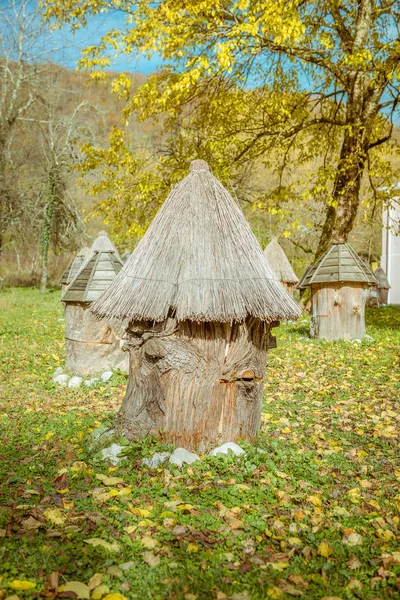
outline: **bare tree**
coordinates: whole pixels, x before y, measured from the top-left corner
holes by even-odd
[[[82,229],[82,222],[74,199],[70,192],[69,182],[71,178],[72,165],[79,161],[79,149],[83,142],[94,141],[96,127],[91,117],[96,108],[90,103],[83,100],[78,102],[73,98],[72,108],[69,112],[66,107],[65,97],[74,93],[57,87],[52,82],[46,90],[46,96],[41,99],[41,113],[43,118],[37,120],[43,158],[42,165],[41,186],[40,245],[40,249],[42,272],[40,289],[43,294],[46,290],[48,275],[48,258],[52,239],[55,246],[62,247],[73,237],[79,236]]]
[[[43,62],[47,51],[43,50],[40,41],[46,31],[46,27],[40,23],[39,10],[35,3],[25,0],[6,0],[0,4],[0,253],[3,245],[4,234],[21,213],[21,209],[17,193],[12,183],[12,156],[11,147],[16,128],[22,119],[27,118],[37,98],[37,91],[40,73],[47,67]]]

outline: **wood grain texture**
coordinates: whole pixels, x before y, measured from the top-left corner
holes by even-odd
[[[266,359],[271,326],[251,317],[243,323],[197,323],[186,321],[178,323],[173,317],[162,322],[154,325],[144,322],[131,324],[126,337],[130,355],[130,366],[128,388],[117,419],[118,428],[130,439],[139,439],[147,435],[162,435],[163,439],[188,448],[200,451],[221,442],[236,441],[241,438],[254,439],[259,429]]]
[[[369,285],[350,282],[328,286],[322,283],[311,285],[312,303],[311,336],[316,338],[329,340],[348,339],[362,339],[365,334],[365,306],[369,293]]]
[[[65,309],[66,331],[66,369],[73,373],[85,376],[118,368],[126,372],[128,368],[128,355],[120,348],[120,341],[123,335],[123,330],[120,324],[114,324],[104,320],[100,321],[89,311],[90,304],[68,302]]]

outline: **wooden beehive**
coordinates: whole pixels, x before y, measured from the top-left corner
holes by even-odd
[[[88,257],[62,297],[66,310],[65,314],[66,324],[66,368],[71,372],[85,376],[112,369],[119,369],[127,370],[128,357],[121,349],[121,339],[123,332],[120,323],[97,319],[90,311],[90,305],[95,300],[108,288],[122,267],[122,262],[110,241],[101,232],[101,239],[97,238],[89,253]]]
[[[77,254],[71,262],[67,267],[63,273],[60,280],[62,295],[65,293],[66,289],[75,277],[79,271],[84,262],[86,257],[90,251],[89,248],[84,247],[79,250]]]
[[[382,267],[378,267],[375,271],[374,274],[377,280],[378,284],[379,305],[386,306],[388,302],[388,296],[390,285],[385,272]]]
[[[189,448],[201,449],[217,442],[235,441],[241,438],[253,439],[259,430],[267,350],[272,343],[271,330],[280,319],[296,319],[300,313],[299,307],[275,277],[241,210],[221,184],[215,179],[204,161],[193,161],[189,174],[170,194],[143,238],[107,291],[94,304],[92,309],[98,317],[128,319],[127,342],[130,355],[130,367],[127,391],[117,419],[117,428],[129,438],[140,438],[146,435],[161,435],[166,439]]]
[[[312,316],[311,321],[311,337],[330,340],[345,339],[362,339],[365,334],[365,306],[371,286],[376,286],[377,282],[371,268],[365,263],[361,259],[348,243],[334,244],[307,272],[299,284],[300,289],[311,287]]]

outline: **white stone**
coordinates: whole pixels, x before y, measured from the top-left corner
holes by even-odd
[[[365,335],[364,337],[364,341],[365,340],[369,342],[375,342],[375,339],[369,335]]]
[[[113,372],[111,371],[105,371],[101,376],[102,381],[105,382],[109,381],[113,374]]]
[[[61,386],[65,387],[70,378],[70,376],[66,374],[61,374],[53,378],[53,382],[58,384]]]
[[[355,339],[351,340],[351,343],[354,344],[361,344],[362,342],[362,340],[360,339]]]
[[[156,468],[161,464],[167,460],[171,455],[171,453],[169,452],[162,452],[160,453],[156,453],[150,458],[143,458],[141,462],[143,462],[141,463],[149,468]]]
[[[64,322],[64,318],[60,318],[59,317],[58,322],[62,323],[60,322]]]
[[[210,453],[211,456],[217,456],[218,454],[229,455],[231,450],[231,452],[235,455],[239,456],[237,455],[245,454],[245,452],[238,444],[234,443],[228,442],[212,450]]]
[[[119,457],[120,452],[122,451],[124,447],[114,443],[108,447],[103,449],[102,452],[102,456],[104,460],[109,460],[114,466],[118,464],[124,457]]]
[[[176,448],[172,454],[169,459],[169,463],[174,464],[181,467],[183,463],[191,464],[196,461],[201,459],[198,455],[187,450],[183,448]]]
[[[60,366],[58,367],[57,367],[53,375],[53,379],[59,375],[63,374],[64,373],[64,369]]]
[[[90,387],[98,382],[100,380],[97,378],[90,378],[92,379],[85,380],[84,383],[86,386]]]
[[[80,387],[83,380],[83,378],[78,376],[74,376],[69,380],[68,385],[69,388],[73,388],[75,389]]]

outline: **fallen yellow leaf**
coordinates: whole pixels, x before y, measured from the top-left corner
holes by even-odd
[[[77,581],[70,581],[63,585],[58,588],[58,592],[74,592],[79,599],[83,599],[88,600],[90,599],[90,591],[87,585],[81,582]]]
[[[333,549],[329,543],[325,540],[319,544],[318,549],[318,554],[323,557],[327,558],[333,553]]]
[[[13,580],[7,585],[12,589],[21,591],[33,589],[36,587],[36,583],[31,582],[27,580]]]
[[[92,545],[95,547],[100,546],[111,552],[118,552],[120,548],[118,543],[117,542],[113,542],[111,543],[99,538],[93,538],[89,539],[83,541],[86,543]]]

